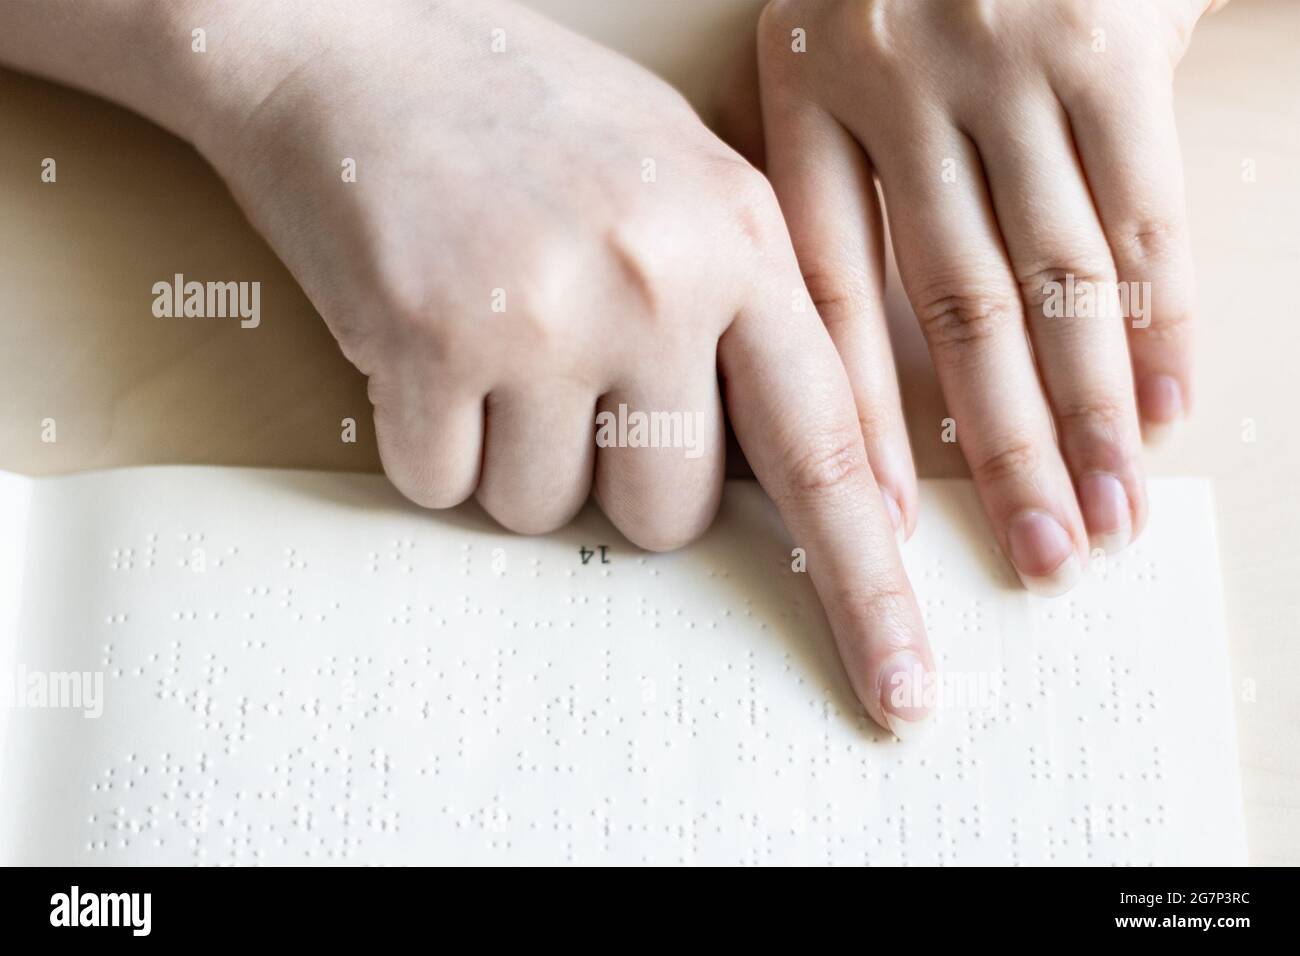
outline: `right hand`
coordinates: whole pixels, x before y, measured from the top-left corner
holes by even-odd
[[[861,397],[892,386],[883,316],[884,235],[876,181],[890,214],[890,234],[904,288],[925,334],[955,431],[997,538],[1027,589],[1057,595],[1077,583],[1090,553],[1121,551],[1141,532],[1147,511],[1141,440],[1168,432],[1190,408],[1194,282],[1172,98],[1172,75],[1209,0],[1048,0],[770,0],[759,23],[756,62],[766,169],[779,197],[805,275],[836,338],[863,408],[879,406]],[[906,460],[907,434],[899,416],[867,446],[884,488],[900,485],[889,462]]]
[[[542,533],[564,525],[593,489],[607,516],[633,543],[654,550],[677,548],[704,532],[718,507],[724,473],[723,396],[741,447],[806,558],[855,691],[873,719],[900,732],[925,714],[918,701],[896,698],[891,717],[881,699],[932,666],[919,611],[901,564],[893,524],[872,475],[846,373],[814,309],[794,307],[805,288],[775,198],[765,179],[707,130],[678,93],[638,66],[515,6],[494,2],[428,4],[394,0],[378,12],[371,6],[334,13],[316,3],[270,5],[292,35],[278,43],[260,8],[231,24],[243,48],[266,57],[321,41],[311,57],[282,64],[250,101],[195,131],[194,138],[302,285],[352,362],[368,376],[379,448],[387,475],[407,497],[428,508],[450,508],[473,495],[498,522],[521,533]],[[702,425],[696,458],[679,448],[595,447],[594,415],[622,404],[632,411],[695,414]],[[356,161],[356,182],[341,179],[343,158]],[[492,52],[493,30],[504,30],[505,52]]]

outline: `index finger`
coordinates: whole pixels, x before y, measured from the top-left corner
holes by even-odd
[[[806,553],[808,570],[825,610],[851,684],[870,716],[901,738],[928,715],[922,686],[933,664],[919,608],[901,562],[895,532],[869,464],[848,379],[831,339],[814,311],[791,311],[791,290],[803,284],[791,255],[786,289],[775,288],[780,280],[766,284],[726,331],[719,344],[719,365],[728,413],[739,442],[760,483],[775,502],[794,541]]]

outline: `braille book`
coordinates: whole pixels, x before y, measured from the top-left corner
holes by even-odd
[[[928,687],[938,716],[928,734],[901,742],[869,721],[851,696],[808,576],[769,502],[753,483],[729,483],[718,520],[701,541],[672,555],[638,552],[593,508],[555,535],[522,538],[499,529],[473,505],[442,514],[408,505],[380,476],[167,466],[35,479],[0,474],[0,643],[6,704],[0,713],[0,862],[32,864],[560,863],[749,864],[1241,864],[1247,856],[1209,484],[1185,479],[1152,481],[1150,525],[1129,551],[1092,561],[1084,582],[1069,596],[1045,600],[1018,589],[966,481],[923,482],[919,531],[903,550],[943,674]]]

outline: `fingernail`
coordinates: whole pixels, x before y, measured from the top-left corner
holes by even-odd
[[[1089,532],[1091,545],[1109,554],[1117,553],[1128,545],[1131,535],[1131,520],[1128,496],[1121,482],[1112,474],[1098,472],[1085,475],[1078,482],[1079,500],[1086,526]]]
[[[889,730],[900,739],[914,738],[928,723],[929,711],[925,704],[925,666],[917,655],[909,651],[900,651],[890,657],[880,670],[879,689],[881,708]]]
[[[896,499],[888,492],[882,490],[881,494],[887,511],[894,528],[896,536],[900,544],[904,542],[906,535],[905,525],[901,509]]]
[[[1138,397],[1142,420],[1143,436],[1148,443],[1157,444],[1167,441],[1178,429],[1184,418],[1185,412],[1182,389],[1178,381],[1170,375],[1157,375],[1146,379],[1141,386]]]
[[[1048,514],[1038,511],[1024,511],[1014,517],[1008,527],[1008,541],[1011,560],[1027,590],[1045,596],[1056,596],[1072,588],[1081,575],[1081,568],[1070,536],[1059,522]]]

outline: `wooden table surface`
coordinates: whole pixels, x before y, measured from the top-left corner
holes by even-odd
[[[219,179],[188,146],[117,106],[35,79],[0,70],[0,383],[0,468],[37,475],[145,463],[196,463],[377,471],[364,379],[343,359],[305,296],[237,209]],[[1252,861],[1300,864],[1300,449],[1295,398],[1300,375],[1300,4],[1292,0],[1237,0],[1201,25],[1177,79],[1177,97],[1200,293],[1198,412],[1173,446],[1149,453],[1150,473],[1205,475],[1214,479]],[[644,61],[679,85],[706,113],[728,50],[754,15],[755,0],[534,0],[534,4]],[[938,440],[943,405],[917,331],[893,283],[891,313],[916,457],[922,478],[966,474],[955,448]],[[154,319],[152,285],[175,274],[262,281],[262,323],[255,331],[221,321]],[[347,416],[359,422],[357,443],[340,442],[340,421]],[[41,163],[47,156],[57,161],[57,183],[41,183]],[[55,420],[56,442],[41,441],[44,420]]]

